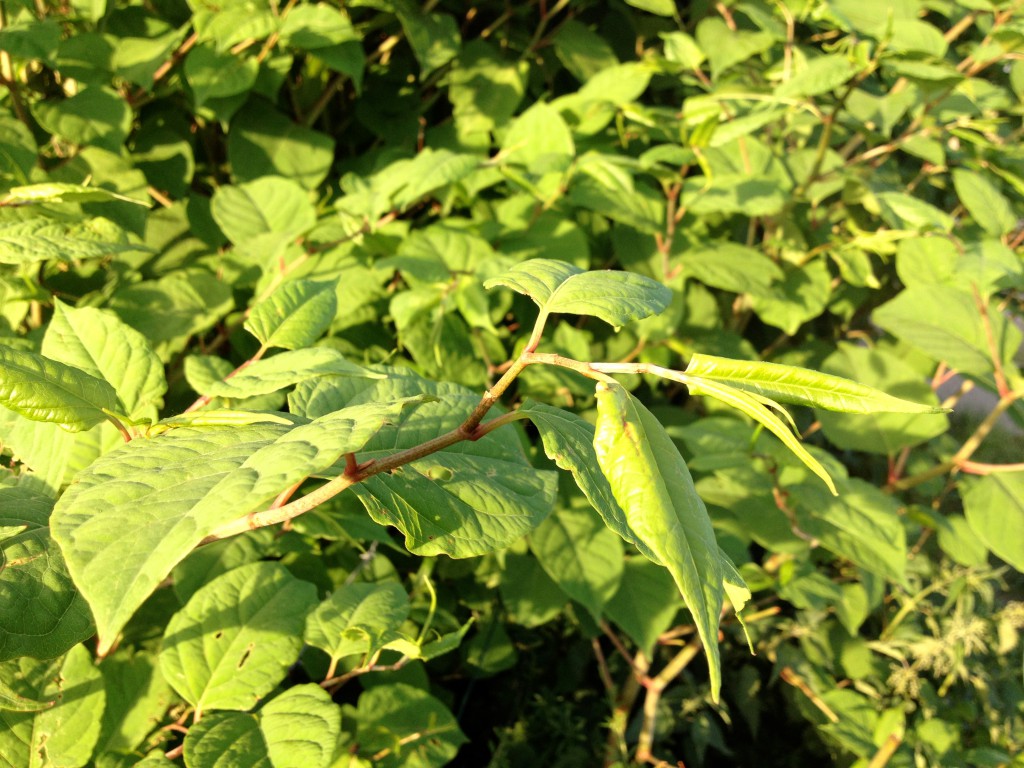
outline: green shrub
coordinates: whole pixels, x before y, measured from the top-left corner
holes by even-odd
[[[0,0],[0,446],[0,762],[14,766],[354,767],[672,765],[1023,766],[1024,379],[1022,375],[1024,10],[1016,2],[831,0],[675,4],[670,0],[346,2]]]

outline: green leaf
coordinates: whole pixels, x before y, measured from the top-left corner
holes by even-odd
[[[965,514],[970,527],[992,552],[1019,571],[1024,573],[1024,472],[993,473],[971,484],[963,496]]]
[[[892,455],[906,446],[913,446],[944,433],[949,428],[949,421],[938,405],[937,397],[927,381],[909,365],[895,355],[880,348],[869,349],[849,344],[839,344],[838,349],[821,363],[822,370],[856,379],[862,384],[872,386],[934,404],[932,414],[869,413],[862,416],[849,416],[832,413],[818,413],[823,433],[836,446],[845,450],[855,450]]]
[[[826,469],[804,448],[799,439],[782,420],[767,407],[764,396],[749,393],[711,380],[688,377],[686,384],[691,394],[711,396],[739,410],[765,427],[779,438],[804,464],[823,480],[833,494],[837,493],[835,486]],[[768,400],[767,405],[773,404]]]
[[[939,285],[917,285],[906,289],[873,312],[873,321],[895,336],[918,348],[936,361],[944,361],[962,372],[988,376],[994,371],[987,335],[977,303],[971,293],[956,287]],[[1010,366],[1024,336],[1005,316],[993,302],[985,302],[997,353],[1004,366]]]
[[[106,653],[131,615],[185,556],[215,529],[264,507],[286,489],[311,475],[325,471],[345,453],[360,449],[372,435],[411,401],[377,402],[338,411],[299,426],[267,422],[230,426],[184,427],[152,439],[137,439],[94,462],[59,500],[51,520],[52,533],[68,559],[69,570],[90,605],[97,624],[100,653]]]
[[[673,294],[669,288],[651,279],[632,272],[610,271],[584,272],[567,263],[546,259],[532,259],[517,265],[501,276],[487,280],[484,284],[487,289],[500,285],[529,296],[540,307],[543,314],[566,313],[597,316],[615,327],[659,313],[667,309]]]
[[[453,107],[453,116],[460,135],[465,136],[480,132],[490,131],[506,122],[514,113],[524,93],[525,84],[521,68],[514,62],[505,60],[499,49],[482,39],[476,39],[464,46],[448,78],[449,87],[448,95]]]
[[[48,358],[71,365],[95,377],[108,382],[114,387],[129,419],[155,419],[167,388],[163,365],[143,335],[123,322],[112,311],[86,307],[75,309],[56,298],[52,318],[43,340],[41,351]]]
[[[184,62],[184,74],[192,89],[195,107],[199,108],[210,99],[227,97],[246,92],[251,89],[256,80],[259,64],[256,58],[236,55],[228,51],[219,51],[211,45],[199,44],[190,51]]]
[[[312,584],[296,579],[280,562],[258,562],[241,566],[214,579],[196,592],[185,606],[172,617],[164,634],[160,655],[160,668],[166,680],[200,713],[210,709],[249,710],[284,678],[288,668],[297,660],[302,647],[302,634],[307,615],[317,604],[316,590]]]
[[[305,638],[306,642],[327,652],[333,662],[352,654],[368,659],[388,644],[399,637],[398,630],[409,615],[409,598],[402,586],[393,582],[378,583],[354,583],[344,585],[336,590],[309,615],[306,625]]]
[[[957,168],[952,171],[952,178],[957,194],[964,206],[978,225],[992,236],[1000,236],[1012,231],[1017,223],[1017,218],[1009,202],[989,179],[978,172]]]
[[[561,172],[566,170],[575,156],[575,145],[569,128],[557,110],[543,102],[537,102],[511,123],[502,141],[502,149],[508,153],[509,162],[524,165],[529,173],[540,175],[551,172]]]
[[[189,336],[207,331],[232,308],[233,300],[230,286],[204,271],[194,270],[174,270],[160,279],[139,282],[118,291],[112,296],[109,305],[121,319],[149,339],[158,355],[165,361],[185,346]]]
[[[781,282],[773,284],[767,293],[751,293],[751,305],[761,321],[785,331],[788,335],[795,335],[802,324],[822,314],[829,302],[831,293],[830,283],[831,279],[827,265],[823,259],[816,259],[798,268],[787,269]]]
[[[588,506],[580,509],[564,508],[557,509],[530,534],[530,548],[544,569],[566,594],[586,608],[596,623],[601,621],[604,606],[616,592],[622,575],[623,561],[623,548],[620,540],[601,520]]]
[[[545,454],[561,469],[570,471],[578,486],[605,522],[606,526],[626,541],[631,543],[653,562],[660,562],[654,553],[636,534],[629,525],[625,514],[619,506],[605,477],[598,464],[594,446],[595,426],[571,412],[527,399],[517,411],[532,421],[540,433]]]
[[[199,370],[205,358],[193,356],[186,359],[186,375],[190,383],[210,382],[198,391],[203,395],[222,398],[241,399],[274,392],[309,378],[327,375],[342,375],[373,379],[382,378],[382,376],[347,361],[341,353],[331,347],[310,347],[282,352],[253,362],[234,375],[219,381],[209,381],[210,377],[202,375]]]
[[[804,484],[786,487],[795,506],[796,524],[804,534],[811,537],[826,549],[898,584],[906,586],[907,550],[905,530],[899,514],[899,503],[890,496],[862,480],[853,478],[846,481],[843,494],[838,498],[829,496],[817,485]]]
[[[679,592],[674,583],[672,577],[666,569],[646,560],[634,557],[626,561],[618,589],[605,607],[605,613],[616,624],[647,654],[652,652],[660,635],[671,627],[674,618],[681,606]]]
[[[721,685],[720,658],[717,637],[720,615],[724,600],[722,558],[706,508],[696,491],[684,460],[662,426],[649,411],[617,383],[597,385],[597,423],[594,443],[598,461],[631,528],[669,570],[692,614],[708,658],[712,697],[717,701]]]
[[[47,217],[33,217],[22,220],[16,220],[0,224],[0,263],[16,265],[50,261],[55,261],[67,264],[87,259],[106,257],[118,253],[146,250],[145,246],[129,243],[125,231],[105,218],[91,218],[84,221],[71,222]]]
[[[451,61],[458,55],[461,41],[458,24],[454,18],[446,13],[424,13],[413,3],[397,4],[396,13],[415,56],[420,65],[420,81],[424,80],[433,72]]]
[[[100,718],[96,715],[103,710],[105,697],[102,678],[85,646],[77,645],[63,658],[50,662],[22,662],[19,669],[12,666],[17,662],[10,662],[0,670],[5,686],[13,682],[7,676],[16,670],[17,677],[30,677],[38,690],[39,698],[55,701],[54,705],[41,711],[0,711],[0,760],[6,765],[28,768],[81,768],[89,762],[100,731]]]
[[[775,95],[784,98],[793,98],[810,97],[831,92],[851,79],[857,72],[857,65],[846,54],[831,54],[817,57],[809,61],[802,69],[798,69],[794,75],[775,89]]]
[[[268,176],[244,184],[220,186],[214,193],[211,204],[211,215],[230,240],[237,245],[247,243],[256,237],[270,233],[278,235],[284,240],[291,240],[311,230],[317,221],[315,211],[306,191],[294,181],[274,176]]]
[[[841,412],[863,414],[879,412],[916,413],[939,413],[945,410],[936,405],[925,405],[894,397],[883,392],[848,379],[803,368],[772,363],[735,360],[694,353],[685,370],[685,374],[728,384],[734,388],[783,402]]]
[[[33,114],[45,130],[77,145],[99,147],[116,154],[121,152],[126,138],[130,132],[133,118],[132,111],[125,99],[108,88],[91,86],[66,99],[41,101],[34,104]]]
[[[424,691],[402,683],[393,683],[372,688],[362,693],[357,705],[359,755],[373,758],[374,765],[383,768],[399,768],[405,766],[443,766],[455,757],[458,747],[467,741],[452,713],[440,701]]]
[[[268,102],[258,98],[250,98],[247,104],[233,116],[227,138],[227,154],[235,181],[241,183],[254,181],[266,176],[280,176],[295,182],[305,190],[314,190],[324,181],[334,160],[335,141],[327,135],[296,123]]]
[[[208,714],[190,728],[184,742],[185,762],[191,768],[326,768],[330,765],[341,728],[341,709],[331,701],[331,696],[314,683],[290,687],[253,714],[237,712],[217,712]]]
[[[97,745],[97,754],[108,752],[130,752],[140,746],[176,699],[160,672],[156,655],[145,651],[137,652],[119,651],[103,661],[99,668],[103,675],[106,700],[101,723],[101,730]]]
[[[71,580],[61,553],[50,537],[48,522],[54,503],[52,499],[31,489],[27,483],[16,484],[10,480],[0,480],[0,525],[13,527],[14,531],[0,542],[0,661],[25,656],[53,659],[94,633],[88,607]]]
[[[682,254],[681,262],[684,274],[712,287],[737,293],[749,293],[757,295],[769,294],[771,284],[783,279],[784,273],[774,262],[760,251],[740,244],[728,242],[717,242],[688,250]]]
[[[106,419],[105,411],[119,414],[122,410],[116,393],[109,383],[78,369],[31,352],[0,345],[0,404],[31,420],[57,423],[69,431],[78,431],[89,428]]]
[[[330,325],[337,312],[336,283],[299,280],[286,283],[265,300],[255,305],[243,326],[258,339],[265,348],[279,347],[292,350],[308,346],[315,342]]]

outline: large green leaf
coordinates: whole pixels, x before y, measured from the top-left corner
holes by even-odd
[[[803,368],[772,363],[734,360],[696,353],[690,358],[685,373],[705,379],[726,383],[734,388],[783,402],[809,406],[838,412],[864,414],[879,412],[918,413],[938,413],[943,410],[940,406],[920,404],[892,396],[871,387],[848,379]]]
[[[244,327],[256,337],[265,348],[277,347],[293,350],[308,346],[317,340],[333,320],[337,311],[337,301],[334,283],[300,280],[286,283],[265,300],[254,306]]]
[[[89,307],[73,308],[57,299],[55,303],[53,316],[45,334],[41,350],[44,356],[73,366],[113,385],[127,414],[131,419],[155,418],[167,388],[163,365],[143,335],[123,322],[112,312]]]
[[[307,193],[297,182],[273,176],[269,176],[235,186],[229,185],[219,187],[212,198],[210,210],[212,216],[231,242],[238,244],[245,243],[261,235],[274,234],[285,240],[297,237],[312,229],[316,221],[316,213]]]
[[[874,311],[873,320],[888,332],[920,349],[935,360],[942,361],[963,372],[980,375],[991,374],[993,367],[987,334],[975,297],[967,290],[945,285],[917,285],[906,289]],[[986,305],[996,355],[1005,366],[1010,364],[1024,337],[1019,329],[1009,321],[993,302]]]
[[[394,582],[372,583],[360,583],[345,584],[336,590],[308,616],[305,633],[306,642],[325,651],[335,661],[350,655],[358,655],[366,660],[399,637],[398,630],[409,615],[409,598],[402,586]]]
[[[139,747],[177,698],[160,672],[156,654],[146,651],[133,652],[126,649],[118,651],[105,659],[99,668],[103,675],[106,699],[97,746],[97,754],[108,752],[130,752]]]
[[[123,321],[142,333],[152,343],[157,354],[166,362],[176,352],[184,348],[190,335],[204,332],[211,327],[233,307],[232,288],[208,272],[200,270],[175,270],[158,279],[135,283],[117,291],[111,298],[109,305]]]
[[[333,413],[300,426],[267,422],[235,425],[179,428],[152,439],[137,439],[93,463],[59,500],[50,523],[54,536],[66,555],[70,572],[89,603],[97,624],[101,653],[108,651],[122,627],[177,563],[216,528],[267,506],[276,496],[310,475],[325,471],[345,453],[361,448],[373,433],[400,411],[405,402],[375,402]]]
[[[22,683],[38,691],[37,698],[56,702],[42,711],[8,711],[0,708],[0,765],[22,768],[81,768],[89,762],[100,731],[99,713],[103,710],[105,697],[102,677],[84,646],[76,645],[65,657],[49,662],[36,662],[25,660],[0,665],[0,677],[5,685]]]
[[[199,370],[189,371],[190,366],[197,368],[203,366],[205,358],[193,357],[186,358],[186,374],[193,385],[206,381],[199,392],[204,395],[224,398],[241,399],[274,392],[309,378],[328,375],[344,375],[368,378],[381,378],[381,376],[346,360],[341,352],[329,347],[311,347],[286,351],[254,362],[230,377],[217,380],[217,376],[203,376]]]
[[[712,287],[734,292],[761,295],[768,294],[771,285],[784,277],[783,270],[760,250],[729,242],[717,242],[713,244],[701,244],[682,253],[681,264],[684,274]]]
[[[854,478],[847,481],[842,495],[838,497],[829,496],[818,484],[803,484],[787,487],[795,507],[796,524],[802,532],[833,553],[898,584],[906,585],[907,551],[906,536],[897,501],[866,482]]]
[[[717,634],[724,597],[723,583],[725,568],[706,507],[698,495],[684,460],[663,427],[648,410],[619,385],[601,383],[597,388],[598,414],[594,444],[599,464],[632,530],[653,551],[672,574],[693,617],[708,658],[712,697],[717,700],[721,684],[720,658]]]
[[[598,623],[601,619],[604,607],[618,589],[623,567],[623,548],[620,540],[588,506],[576,509],[568,508],[557,509],[530,535],[530,548],[544,569],[566,594],[582,605]]]
[[[185,606],[171,618],[163,637],[159,659],[161,671],[168,682],[201,714],[210,709],[249,710],[282,680],[288,668],[297,660],[303,644],[302,635],[307,615],[317,604],[316,589],[312,584],[297,579],[279,562],[257,562],[239,567],[216,578],[197,591]]]
[[[254,713],[230,712],[211,712],[190,728],[184,742],[184,757],[189,768],[326,768],[330,764],[341,728],[341,709],[331,701],[330,695],[313,683],[291,687]]]
[[[0,264],[20,265],[48,261],[67,263],[94,258],[100,258],[123,252],[145,250],[144,246],[130,243],[125,232],[115,224],[104,218],[91,218],[84,221],[68,221],[40,216],[0,223]]]
[[[485,282],[485,287],[504,286],[530,297],[541,309],[542,314],[563,313],[594,315],[616,327],[660,313],[666,309],[671,301],[672,293],[667,287],[651,279],[635,273],[618,271],[598,271],[584,272],[568,263],[545,259],[533,259],[517,265],[502,275]]]
[[[970,527],[992,552],[1024,574],[1024,472],[1019,472],[995,473],[987,476],[970,485],[964,495],[965,514]]]
[[[47,358],[35,353],[0,345],[0,404],[31,420],[57,423],[70,432],[87,429],[107,419],[106,412],[119,413],[121,408],[116,392],[110,384],[77,368]]]
[[[374,765],[384,768],[398,768],[405,766],[439,767],[445,765],[454,758],[459,746],[467,740],[454,717],[443,703],[426,692],[403,683],[392,683],[371,688],[361,694],[357,707],[359,755],[374,758]]]
[[[667,570],[645,559],[634,557],[626,561],[618,589],[606,606],[605,613],[646,653],[651,653],[660,635],[671,627],[672,621],[682,604],[676,587],[671,576]]]
[[[327,175],[333,162],[335,141],[328,135],[297,123],[275,108],[271,103],[259,98],[251,98],[233,117],[227,139],[227,152],[234,178],[239,182],[248,182],[271,176],[280,176],[295,182],[306,190],[315,190]]]
[[[60,655],[92,634],[93,628],[88,608],[72,582],[60,551],[51,540],[48,523],[53,504],[52,499],[31,489],[28,482],[17,483],[0,479],[0,525],[13,527],[13,531],[0,542],[0,661],[25,656],[52,658]]]

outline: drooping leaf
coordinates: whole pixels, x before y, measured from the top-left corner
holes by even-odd
[[[769,409],[763,396],[699,377],[687,378],[687,385],[691,394],[711,396],[739,410],[764,426],[775,435],[810,469],[823,480],[833,494],[837,493],[834,483],[827,471],[804,447],[799,439],[787,425]]]
[[[337,301],[334,284],[301,280],[286,283],[265,300],[254,306],[244,326],[250,332],[267,348],[278,347],[293,350],[308,346],[315,342],[331,323],[337,311]]]
[[[611,530],[635,546],[647,557],[655,562],[660,562],[654,552],[635,534],[618,504],[605,476],[600,470],[594,448],[595,427],[582,418],[570,412],[531,400],[526,400],[517,412],[529,417],[540,433],[545,453],[560,468],[570,471],[577,484]]]
[[[923,405],[892,396],[873,388],[848,379],[803,368],[772,363],[733,360],[694,352],[685,371],[689,375],[728,384],[732,387],[783,402],[841,412],[862,414],[880,412],[917,413],[940,413],[943,409],[934,405]]]
[[[17,484],[9,480],[0,480],[0,523],[14,531],[0,542],[0,661],[27,656],[53,659],[93,634],[93,627],[88,607],[72,582],[60,551],[50,537],[48,523],[53,504],[53,499],[34,491],[25,483]]]
[[[0,404],[31,420],[57,423],[69,431],[79,431],[91,427],[107,418],[105,412],[120,413],[122,409],[116,393],[109,383],[73,367],[35,353],[7,346],[0,345]]]
[[[175,690],[200,712],[210,709],[249,710],[279,683],[288,669],[297,659],[302,647],[302,634],[307,615],[317,604],[315,586],[294,577],[282,564],[271,562],[258,562],[241,566],[212,580],[194,594],[184,608],[172,617],[164,634],[159,658],[162,673]]]
[[[327,768],[330,764],[341,727],[341,710],[324,690],[314,684],[293,686],[266,704],[255,713],[231,712],[213,712],[190,728],[184,742],[185,763],[192,768]]]
[[[306,626],[305,637],[306,642],[327,652],[334,661],[353,654],[367,659],[398,637],[398,629],[409,616],[409,598],[402,586],[394,582],[374,583],[359,583],[345,584],[336,590],[309,615]]]
[[[150,439],[137,439],[94,462],[59,500],[50,524],[53,534],[68,558],[69,571],[89,603],[97,624],[100,654],[106,652],[133,613],[171,571],[200,542],[219,527],[261,509],[282,492],[308,476],[326,470],[345,453],[358,449],[408,402],[377,402],[328,414],[318,420],[292,427],[301,419],[293,416],[291,423],[260,422],[235,426],[184,427]]]
[[[487,288],[502,285],[529,296],[541,309],[542,314],[563,313],[594,315],[614,326],[619,326],[660,313],[668,307],[672,297],[671,289],[651,279],[635,273],[618,271],[599,271],[585,272],[567,263],[544,259],[533,259],[517,265],[504,274],[484,282]]]
[[[894,454],[906,446],[916,445],[945,432],[950,424],[944,413],[870,413],[854,416],[831,412],[818,413],[824,435],[838,448],[885,454]],[[917,400],[935,404],[938,412],[938,399],[928,382],[908,364],[892,353],[878,347],[870,349],[850,344],[840,344],[837,349],[822,362],[823,370],[850,378],[856,377],[860,384],[873,386]]]
[[[723,579],[725,574],[719,549],[705,505],[697,494],[684,460],[662,426],[648,410],[619,385],[600,383],[597,388],[598,414],[594,444],[599,464],[631,528],[669,570],[692,614],[708,658],[712,697],[717,699],[721,685],[720,657],[717,638],[720,615],[724,600]]]

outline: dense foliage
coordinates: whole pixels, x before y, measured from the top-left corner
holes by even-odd
[[[1024,300],[1024,8],[1015,0],[778,0],[773,2],[350,0],[0,0],[0,537],[0,764],[18,766],[340,767],[686,765],[1024,766],[1024,378],[1020,372]]]

